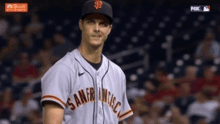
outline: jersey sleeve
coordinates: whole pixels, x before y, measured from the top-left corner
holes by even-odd
[[[123,74],[123,87],[122,85],[123,89],[122,96],[121,110],[119,116],[119,121],[121,121],[133,115],[133,112],[128,102],[126,91],[126,79],[124,73]]]
[[[42,77],[41,81],[42,85],[41,84],[42,90],[42,95],[41,102],[42,106],[44,106],[44,102],[47,101],[52,101],[57,103],[63,107],[64,108],[66,108],[66,104],[70,91],[70,89],[71,73],[70,74],[71,70],[66,65],[62,64],[57,64],[53,66],[45,73],[46,74]]]

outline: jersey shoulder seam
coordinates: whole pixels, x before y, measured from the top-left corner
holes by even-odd
[[[65,63],[62,62],[58,63],[55,64],[59,65],[64,65],[65,66],[74,73],[76,73]],[[72,65],[72,64],[73,63],[69,64]],[[75,66],[74,65],[74,67],[75,67]]]
[[[62,65],[68,68],[73,74],[74,75],[77,73],[72,69],[65,63],[61,62],[62,63],[56,63],[59,67],[59,65],[62,66]],[[71,92],[71,88],[69,88],[69,94]],[[71,83],[67,84],[70,86],[68,87],[71,87]],[[72,66],[72,63],[71,64]],[[75,66],[74,67],[75,69]]]

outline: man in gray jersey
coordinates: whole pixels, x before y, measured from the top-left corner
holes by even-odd
[[[110,4],[100,0],[87,1],[84,5],[82,16],[79,21],[79,27],[82,32],[82,37],[80,46],[71,52],[69,52],[49,69],[42,78],[42,97],[41,102],[44,108],[43,110],[44,118],[44,124],[117,124],[132,115],[133,113],[127,100],[126,91],[126,80],[125,75],[121,69],[121,68],[105,57],[102,53],[103,46],[112,28],[112,8]]]

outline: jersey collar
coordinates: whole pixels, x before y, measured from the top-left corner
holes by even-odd
[[[97,70],[94,69],[82,56],[78,50],[79,49],[76,49],[72,52],[74,52],[76,61],[80,64],[81,68],[80,70],[85,72],[86,71],[87,71],[94,76],[96,75],[101,78],[106,74],[109,68],[109,61],[102,53],[102,62],[100,68]]]

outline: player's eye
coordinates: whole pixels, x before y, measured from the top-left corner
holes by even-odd
[[[108,23],[100,23],[101,26],[107,27],[108,25]]]
[[[87,23],[89,24],[93,24],[95,22],[92,20],[88,20]]]

